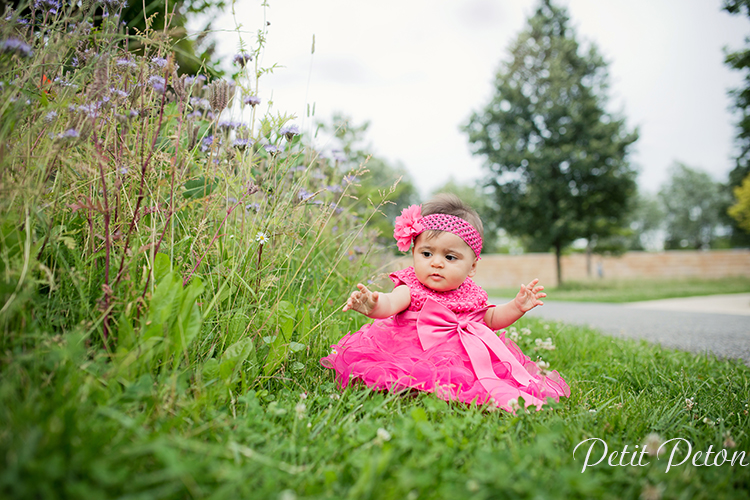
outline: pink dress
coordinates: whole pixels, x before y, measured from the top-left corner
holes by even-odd
[[[549,397],[559,402],[560,396],[569,396],[571,390],[557,372],[543,370],[522,353],[518,346],[501,331],[498,335],[485,324],[484,317],[488,308],[486,292],[469,278],[457,289],[446,292],[432,291],[417,280],[413,267],[389,275],[397,286],[404,284],[410,288],[411,302],[407,310],[386,319],[377,319],[356,332],[345,335],[332,349],[331,354],[321,359],[322,366],[335,370],[337,380],[343,388],[353,379],[359,379],[372,389],[397,391],[411,389],[435,393],[439,398],[479,404],[491,403],[513,412],[509,400],[523,396],[526,406],[535,405],[540,409]]]

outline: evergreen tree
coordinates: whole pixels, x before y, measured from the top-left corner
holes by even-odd
[[[730,94],[734,100],[734,109],[738,116],[736,142],[737,148],[735,168],[730,172],[727,190],[731,196],[735,189],[740,187],[743,181],[750,173],[750,48],[747,47],[727,54],[724,62],[732,69],[744,72],[744,86],[731,90]],[[724,219],[732,226],[731,245],[736,246],[750,246],[750,231],[739,224],[736,218],[728,217]],[[743,14],[750,17],[750,0],[724,0],[723,9],[733,15]]]
[[[608,77],[605,63],[593,45],[585,52],[579,45],[565,9],[553,5],[551,0],[542,0],[527,26],[511,47],[511,59],[497,72],[495,96],[483,110],[473,113],[465,129],[474,153],[486,157],[486,169],[492,174],[486,183],[494,192],[497,205],[496,223],[511,234],[525,237],[529,249],[539,251],[556,250],[558,282],[562,281],[560,258],[564,249],[577,238],[601,239],[617,231],[623,223],[628,200],[636,191],[635,172],[627,161],[628,150],[637,139],[637,132],[627,132],[623,119],[616,118],[605,110]]]

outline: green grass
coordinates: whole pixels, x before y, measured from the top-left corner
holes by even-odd
[[[0,392],[0,493],[7,498],[373,498],[640,498],[658,489],[664,498],[746,498],[750,485],[750,467],[678,465],[665,473],[670,453],[658,459],[645,456],[646,466],[609,467],[605,461],[582,472],[585,444],[573,455],[577,443],[595,437],[606,442],[610,452],[643,445],[646,436],[654,432],[664,440],[680,438],[690,441],[693,451],[750,451],[748,404],[750,400],[750,368],[743,365],[603,336],[587,329],[525,319],[519,322],[519,343],[532,358],[540,355],[570,383],[572,396],[539,412],[512,414],[443,401],[429,394],[406,397],[356,388],[339,391],[330,372],[317,365],[319,353],[311,351],[303,372],[263,378],[242,394],[204,384],[191,369],[142,378],[136,383],[122,386],[102,356],[91,357],[73,335],[45,343],[33,352],[3,359],[3,382]],[[534,338],[552,337],[556,350],[534,352]],[[591,457],[600,458],[602,446]]]
[[[559,301],[603,302],[614,303],[620,303],[697,296],[738,293],[750,293],[750,278],[744,277],[734,277],[722,279],[703,279],[695,278],[673,279],[606,280],[595,280],[583,282],[569,282],[560,287],[546,287],[546,291],[549,297]],[[512,297],[517,293],[517,289],[487,289],[489,295],[495,297]]]

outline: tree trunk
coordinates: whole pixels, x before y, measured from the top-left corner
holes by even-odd
[[[562,277],[562,266],[561,262],[562,246],[560,243],[555,243],[556,264],[557,270],[557,286],[559,287],[563,284]]]

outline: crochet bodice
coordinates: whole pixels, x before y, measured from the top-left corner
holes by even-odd
[[[487,306],[488,294],[470,278],[467,278],[459,288],[444,292],[435,291],[425,286],[418,279],[412,266],[402,270],[389,274],[396,287],[403,284],[409,287],[411,298],[411,302],[407,310],[412,311],[420,311],[424,305],[427,298],[431,298],[443,305],[455,313],[469,312]]]

